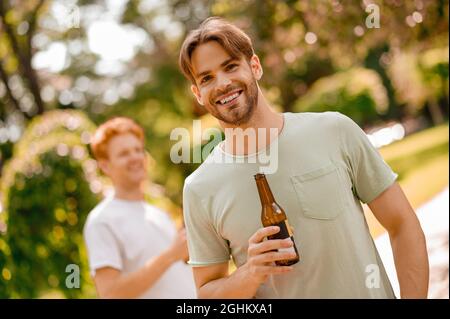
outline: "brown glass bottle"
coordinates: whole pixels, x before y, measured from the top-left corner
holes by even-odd
[[[268,237],[268,239],[284,239],[290,237],[294,245],[292,247],[288,248],[279,249],[279,251],[295,251],[296,255],[293,259],[283,260],[274,262],[279,266],[288,266],[297,263],[300,259],[299,255],[287,217],[284,211],[281,207],[275,200],[271,190],[264,174],[257,174],[254,176],[256,183],[262,207],[261,216],[261,220],[264,227],[273,226],[279,226],[280,230],[279,232]]]

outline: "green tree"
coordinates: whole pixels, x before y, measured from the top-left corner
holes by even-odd
[[[366,19],[372,12],[366,8],[371,1],[323,1],[319,0],[307,1],[296,0],[284,1],[260,1],[254,0],[244,1],[218,0],[211,3],[211,14],[229,18],[249,32],[253,39],[257,52],[263,59],[265,74],[262,83],[265,88],[277,87],[276,101],[285,110],[291,110],[297,98],[306,93],[311,85],[319,78],[354,67],[364,66],[378,71],[385,70],[392,58],[393,53],[401,48],[410,47],[432,48],[437,46],[435,38],[448,38],[448,1],[376,1],[380,14],[380,28],[369,28],[366,24]],[[370,54],[370,61],[366,60]],[[390,102],[395,103],[393,97]]]
[[[393,60],[388,69],[388,72],[395,88],[396,97],[399,103],[405,106],[407,113],[413,116],[418,114],[425,108],[427,108],[434,124],[440,124],[443,120],[443,113],[437,101],[443,99],[448,110],[448,83],[449,79],[448,72],[448,46],[446,47],[429,49],[421,53],[412,50],[408,51],[400,51],[393,56]]]
[[[295,105],[294,110],[300,112],[311,112],[338,111],[350,117],[363,126],[375,121],[379,116],[387,111],[388,101],[386,91],[379,76],[375,71],[361,68],[355,68],[344,72],[340,72],[327,77],[323,77],[315,82],[307,93],[299,99]]]
[[[3,201],[8,228],[5,236],[1,238],[3,250],[7,258],[6,267],[8,271],[3,273],[3,277],[10,275],[7,282],[7,290],[2,290],[2,297],[25,298],[33,298],[38,297],[47,290],[59,290],[67,297],[80,297],[92,290],[87,264],[87,258],[82,236],[82,230],[87,214],[99,200],[98,194],[101,190],[101,183],[96,173],[95,162],[90,158],[86,145],[89,135],[95,127],[83,114],[75,111],[53,111],[35,119],[15,147],[12,160],[6,165],[7,169],[2,180]],[[80,289],[71,289],[66,286],[66,266],[74,263],[80,267]]]

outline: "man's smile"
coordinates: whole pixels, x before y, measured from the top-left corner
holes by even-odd
[[[230,106],[234,104],[242,93],[243,91],[242,89],[238,89],[221,96],[219,96],[216,100],[215,98],[215,102],[217,105],[226,106]]]

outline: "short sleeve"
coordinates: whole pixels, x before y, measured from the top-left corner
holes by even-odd
[[[383,159],[376,148],[372,144],[362,129],[352,120],[344,115],[338,113],[337,127],[344,158],[349,168],[351,176],[354,192],[363,203],[368,203],[373,200],[394,183],[398,176],[388,165]]]
[[[119,270],[123,270],[123,263],[120,251],[119,243],[111,228],[105,223],[94,223],[86,225],[84,232],[84,237],[87,248],[91,275],[94,276],[97,269],[105,267],[111,267]]]
[[[220,236],[214,227],[213,224],[203,206],[201,201],[195,193],[190,190],[189,186],[185,183],[183,193],[183,212],[187,235],[188,248],[190,257],[189,264],[193,266],[206,266],[212,264],[227,262],[230,258],[230,251],[226,240]]]

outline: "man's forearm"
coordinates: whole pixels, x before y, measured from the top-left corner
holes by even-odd
[[[261,283],[253,282],[248,275],[247,268],[245,264],[230,275],[226,277],[210,281],[201,287],[198,292],[198,297],[201,298],[239,298],[237,299],[253,298],[255,295]]]
[[[163,274],[175,261],[171,255],[167,253],[164,253],[149,260],[143,267],[136,271],[128,274],[124,274],[120,276],[104,297],[107,298],[137,298],[150,288]]]
[[[403,225],[395,234],[390,234],[391,244],[393,251],[394,257],[400,288],[401,298],[427,298],[429,278],[429,267],[428,260],[425,237],[418,221]]]

